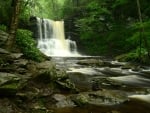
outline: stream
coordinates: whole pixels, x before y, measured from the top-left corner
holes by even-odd
[[[102,57],[94,57],[87,56],[83,57],[56,57],[51,59],[55,62],[56,62],[56,66],[58,69],[62,69],[66,71],[68,75],[70,80],[72,81],[79,90],[79,93],[75,94],[69,94],[66,96],[73,97],[74,97],[74,95],[81,100],[82,100],[89,104],[87,104],[79,106],[71,106],[59,107],[54,110],[55,113],[149,113],[150,111],[150,68],[146,66],[142,66],[137,64],[130,64],[132,63],[114,61],[110,59],[106,59]],[[62,94],[65,95],[67,94]]]

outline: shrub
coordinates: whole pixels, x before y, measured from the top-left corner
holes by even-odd
[[[6,31],[6,26],[4,25],[0,25],[0,30],[5,31]]]
[[[141,48],[141,50],[138,46],[137,49],[134,50],[128,53],[124,54],[121,55],[116,57],[117,60],[122,61],[137,62],[145,64],[149,64],[150,59],[148,58],[148,54],[146,49],[145,48]]]
[[[36,47],[36,43],[34,39],[32,37],[32,32],[31,32],[27,30],[19,29],[18,31],[17,29],[16,39],[16,43],[18,47],[19,47],[25,56],[27,58],[32,60],[37,61],[39,62],[43,60],[43,56],[41,52]]]

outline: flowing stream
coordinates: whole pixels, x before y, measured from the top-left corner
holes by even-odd
[[[76,42],[69,39],[65,39],[64,30],[64,21],[56,21],[44,19],[37,18],[38,31],[39,35],[38,40],[38,47],[45,55],[52,56],[52,60],[56,61],[56,66],[58,69],[62,69],[66,71],[70,79],[75,85],[79,90],[79,94],[83,95],[87,101],[88,105],[79,107],[69,107],[69,105],[64,107],[59,107],[55,109],[55,113],[149,113],[150,111],[150,68],[145,66],[136,65],[128,63],[115,61],[101,57],[81,56],[77,51]],[[67,104],[67,101],[64,103]]]
[[[82,95],[87,99],[89,104],[85,106],[77,107],[63,107],[55,110],[56,113],[149,113],[150,111],[150,69],[149,67],[132,64],[131,63],[119,62],[102,58],[103,57],[63,57],[52,58],[56,63],[57,68],[66,70],[70,79],[80,91],[79,96],[80,94]]]

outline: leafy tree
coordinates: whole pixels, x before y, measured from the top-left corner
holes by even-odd
[[[132,1],[130,0],[91,0],[93,1],[87,0],[80,0],[77,6],[75,3],[79,1],[73,0],[66,0],[64,5],[63,14],[66,21],[70,19],[72,23],[71,27],[73,28],[67,27],[73,31],[69,31],[71,32],[75,32],[79,34],[80,42],[83,46],[83,51],[88,51],[85,53],[98,55],[105,54],[118,54],[135,51],[139,48],[141,43],[141,48],[145,48],[144,49],[149,48],[149,33],[150,35],[149,26],[150,26],[148,18],[150,17],[150,6],[148,5],[150,1],[146,0],[140,1],[140,5],[141,5],[140,9],[141,13],[140,17],[142,18],[142,27],[139,21],[139,16],[137,4],[137,0]],[[140,43],[140,33],[141,29],[145,29],[142,33],[143,37],[141,42]]]

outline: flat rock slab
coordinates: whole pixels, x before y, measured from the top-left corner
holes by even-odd
[[[11,53],[6,50],[1,48],[0,48],[0,54],[9,54]]]
[[[14,74],[8,73],[4,73],[0,72],[0,95],[14,95],[16,92],[21,86],[21,81],[20,83],[21,78]]]

